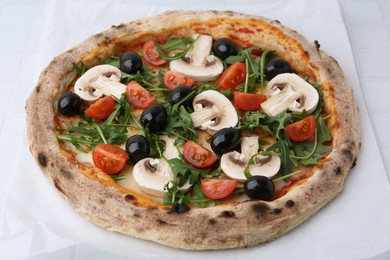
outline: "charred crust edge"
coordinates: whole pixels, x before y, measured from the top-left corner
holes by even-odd
[[[47,161],[45,156],[41,153],[39,153],[37,159],[38,157],[38,161],[39,163],[42,167],[46,167],[47,165]]]

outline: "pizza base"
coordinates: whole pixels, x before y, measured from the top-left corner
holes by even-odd
[[[36,87],[26,102],[27,130],[30,151],[47,178],[69,204],[84,217],[103,228],[177,248],[198,250],[246,247],[273,240],[292,229],[314,214],[342,191],[346,175],[355,164],[360,146],[360,128],[357,107],[354,100],[352,91],[345,79],[342,71],[335,60],[320,50],[318,44],[308,42],[303,36],[273,20],[261,17],[225,11],[169,11],[156,16],[115,26],[104,32],[94,35],[79,45],[56,57],[41,74]],[[333,151],[322,160],[313,170],[313,175],[300,185],[296,185],[285,195],[271,202],[253,200],[207,208],[192,208],[184,213],[171,212],[170,207],[162,206],[118,185],[109,177],[102,172],[87,170],[79,164],[61,148],[56,138],[56,128],[55,121],[57,100],[75,76],[72,64],[82,61],[89,67],[98,64],[98,58],[104,58],[142,39],[165,37],[173,32],[182,36],[197,33],[209,34],[216,38],[227,36],[239,43],[257,44],[263,48],[276,50],[278,55],[289,62],[297,72],[309,72],[308,76],[321,83],[324,94],[324,110],[332,116],[329,122],[333,143]]]

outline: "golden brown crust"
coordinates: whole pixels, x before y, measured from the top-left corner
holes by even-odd
[[[360,129],[357,110],[352,93],[336,61],[318,49],[316,44],[310,43],[297,33],[275,21],[260,17],[224,11],[169,11],[157,16],[115,26],[106,31],[91,37],[84,42],[54,59],[41,74],[37,85],[27,101],[26,106],[29,146],[31,152],[48,179],[67,201],[82,215],[94,223],[110,230],[153,241],[174,247],[199,250],[244,247],[272,240],[292,229],[315,213],[323,206],[341,192],[348,172],[354,166],[360,146]],[[227,36],[240,43],[261,45],[264,49],[273,49],[282,57],[293,64],[295,70],[301,73],[308,72],[308,76],[321,83],[325,96],[325,111],[333,116],[329,120],[333,141],[333,151],[315,168],[314,173],[305,183],[291,190],[285,195],[271,202],[253,201],[207,208],[192,208],[187,212],[179,214],[170,212],[168,207],[159,206],[119,186],[102,174],[92,174],[70,160],[61,149],[56,138],[55,117],[57,100],[74,76],[72,63],[82,61],[89,66],[96,64],[98,57],[106,57],[113,53],[120,53],[125,47],[132,46],[141,39],[165,37],[173,32],[190,36],[193,32],[207,33],[216,38]]]

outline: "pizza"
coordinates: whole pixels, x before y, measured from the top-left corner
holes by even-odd
[[[318,42],[310,42],[297,32],[282,25],[279,21],[257,16],[226,11],[182,11],[173,11],[119,25],[92,36],[80,44],[53,59],[41,74],[37,84],[26,103],[27,131],[31,153],[52,185],[72,207],[84,217],[103,228],[177,248],[201,250],[246,247],[273,240],[289,231],[310,217],[340,193],[347,175],[355,164],[360,146],[358,110],[352,92],[337,62],[321,50]]]

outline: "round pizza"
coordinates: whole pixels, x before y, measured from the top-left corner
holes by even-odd
[[[37,85],[27,101],[26,106],[29,148],[44,174],[67,202],[84,217],[96,224],[109,230],[179,248],[200,250],[245,247],[273,240],[289,231],[310,217],[342,191],[347,174],[355,164],[360,145],[358,111],[352,93],[337,62],[321,50],[318,42],[311,43],[295,31],[284,26],[278,20],[227,11],[169,11],[159,15],[116,26],[92,36],[77,46],[56,57],[41,74]]]

